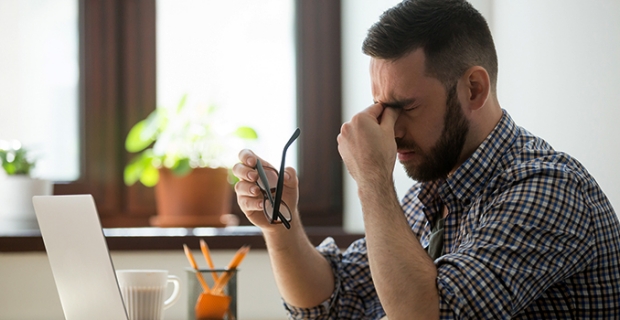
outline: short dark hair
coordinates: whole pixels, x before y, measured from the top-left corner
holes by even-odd
[[[427,74],[440,80],[447,89],[461,77],[466,70],[473,66],[481,66],[486,69],[489,74],[493,92],[495,91],[497,79],[497,57],[492,36],[487,23],[483,16],[465,0],[405,0],[382,14],[379,21],[370,28],[362,48],[363,52],[371,57],[388,60],[396,60],[417,49],[422,48],[426,56],[425,70]]]

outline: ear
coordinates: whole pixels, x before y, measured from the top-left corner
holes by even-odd
[[[461,97],[461,102],[465,107],[471,111],[477,110],[483,107],[489,97],[491,91],[489,74],[482,66],[474,66],[467,70],[460,81],[461,83],[459,90],[459,94]]]

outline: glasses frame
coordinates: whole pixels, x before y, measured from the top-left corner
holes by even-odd
[[[271,186],[269,191],[265,190],[263,186],[261,186],[262,180],[269,178],[265,178],[255,184],[259,185],[260,190],[264,197],[263,202],[263,212],[271,224],[277,224],[281,223],[286,225],[285,221],[289,223],[292,219],[292,213],[285,201],[281,200],[280,204],[280,208],[284,207],[288,210],[290,218],[286,218],[286,215],[282,213],[282,211],[278,210],[280,215],[273,216],[273,212],[268,212],[267,208],[268,204],[266,203],[270,203],[273,209],[274,201],[274,197],[276,192],[276,188]],[[261,165],[264,171],[266,176],[269,171],[278,176],[278,170],[270,166],[263,166]],[[271,200],[269,199],[271,196]]]
[[[279,172],[276,172],[278,177],[275,189],[275,200],[272,194],[272,188],[269,184],[265,171],[260,159],[257,159],[256,169],[258,173],[260,182],[268,189],[264,190],[257,181],[257,185],[263,190],[263,196],[265,200],[269,200],[272,205],[273,209],[271,216],[268,215],[264,206],[263,210],[271,225],[278,223],[278,219],[289,230],[291,226],[290,224],[293,214],[287,204],[282,201],[282,194],[284,179],[285,163],[286,153],[289,147],[300,135],[300,130],[298,127],[283,148],[282,157]],[[283,203],[291,214],[291,219],[286,219],[280,211],[280,205]],[[268,167],[270,169],[276,170],[274,168]]]

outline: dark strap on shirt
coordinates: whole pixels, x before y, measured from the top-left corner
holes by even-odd
[[[435,260],[444,254],[444,225],[443,210],[438,210],[434,217],[433,221],[433,225],[431,229],[431,233],[428,246],[426,250],[430,257]]]

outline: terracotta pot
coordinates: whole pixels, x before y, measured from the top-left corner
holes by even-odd
[[[171,170],[164,168],[159,170],[160,178],[158,183],[155,187],[155,192],[157,208],[157,216],[150,218],[151,225],[162,227],[221,227],[238,224],[238,218],[230,213],[232,197],[232,188],[228,181],[228,168],[198,168],[184,176],[176,176]]]

